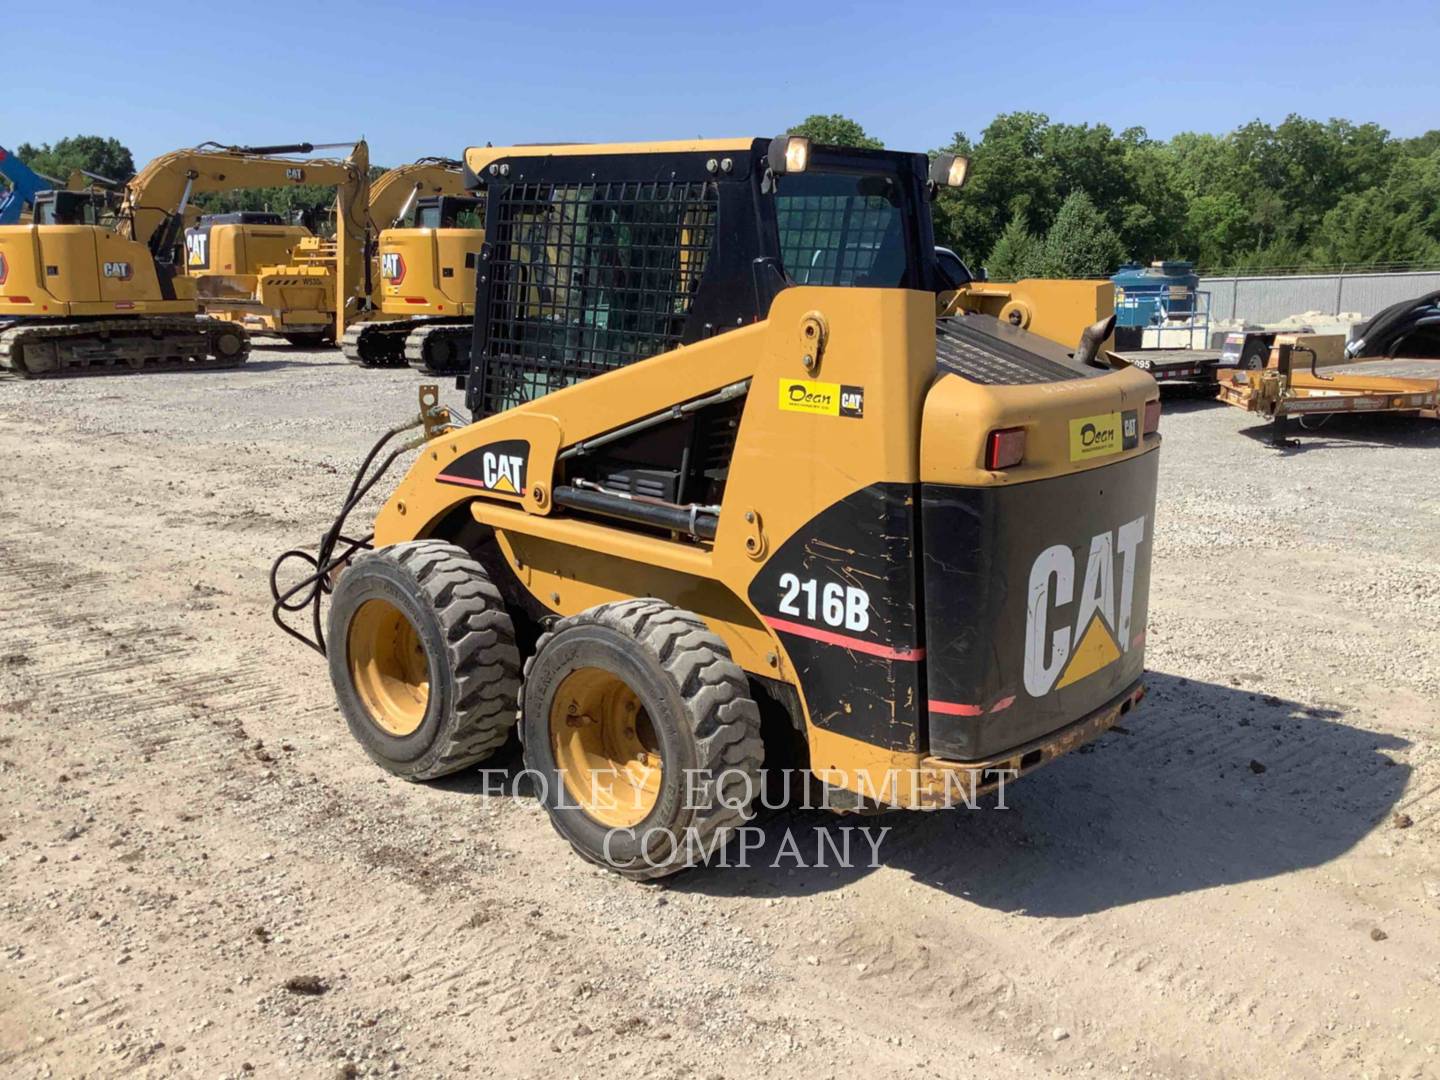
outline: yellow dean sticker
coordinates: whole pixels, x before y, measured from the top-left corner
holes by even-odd
[[[1123,447],[1121,414],[1116,412],[1069,420],[1070,460],[1075,461],[1104,456],[1120,452]]]
[[[864,407],[864,391],[861,387],[825,382],[794,379],[780,379],[778,405],[781,410],[839,417],[862,418]]]

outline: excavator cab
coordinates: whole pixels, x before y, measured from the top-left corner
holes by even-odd
[[[39,193],[34,204],[33,220],[36,225],[100,225],[105,208],[105,202],[90,191],[53,190]]]
[[[484,229],[484,199],[464,196],[439,196],[421,199],[417,201],[404,227],[431,229]]]
[[[425,373],[463,376],[470,368],[469,349],[478,257],[484,238],[485,199],[479,196],[442,194],[411,199],[393,227],[381,231],[378,248],[378,318],[354,327],[341,346],[348,359],[363,366],[397,366],[407,363]]]

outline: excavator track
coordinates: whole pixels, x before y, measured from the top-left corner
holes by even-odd
[[[240,366],[248,357],[251,342],[243,328],[218,319],[189,316],[138,316],[123,318],[46,322],[0,323],[0,375],[26,379],[227,369]]]
[[[347,360],[361,367],[374,368],[397,368],[406,366],[405,340],[411,326],[409,321],[400,320],[389,322],[366,322],[353,324],[347,328],[341,343],[342,352]]]
[[[469,321],[457,323],[438,323],[420,326],[412,331],[405,340],[405,359],[410,366],[427,375],[452,375],[468,373],[470,366],[470,348],[473,331]]]

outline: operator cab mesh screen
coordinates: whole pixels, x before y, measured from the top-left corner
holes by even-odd
[[[497,195],[491,216],[491,286],[481,405],[484,414],[501,411],[602,373],[661,353],[678,346],[715,238],[718,199],[715,184],[705,181],[590,182],[586,183],[515,183]]]

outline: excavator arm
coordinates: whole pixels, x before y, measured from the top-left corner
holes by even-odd
[[[377,231],[392,227],[407,214],[418,198],[441,195],[465,195],[461,161],[437,157],[428,157],[390,170],[381,176],[372,186],[369,207],[372,222]]]
[[[363,140],[355,142],[347,159],[275,157],[326,148],[307,143],[260,147],[224,147],[212,144],[176,151],[154,159],[128,184],[120,212],[121,222],[128,222],[131,239],[147,244],[157,258],[165,259],[178,240],[186,208],[198,194],[261,187],[307,184],[336,187],[337,295],[343,299],[340,316],[369,302],[368,250],[371,231],[368,145]]]

